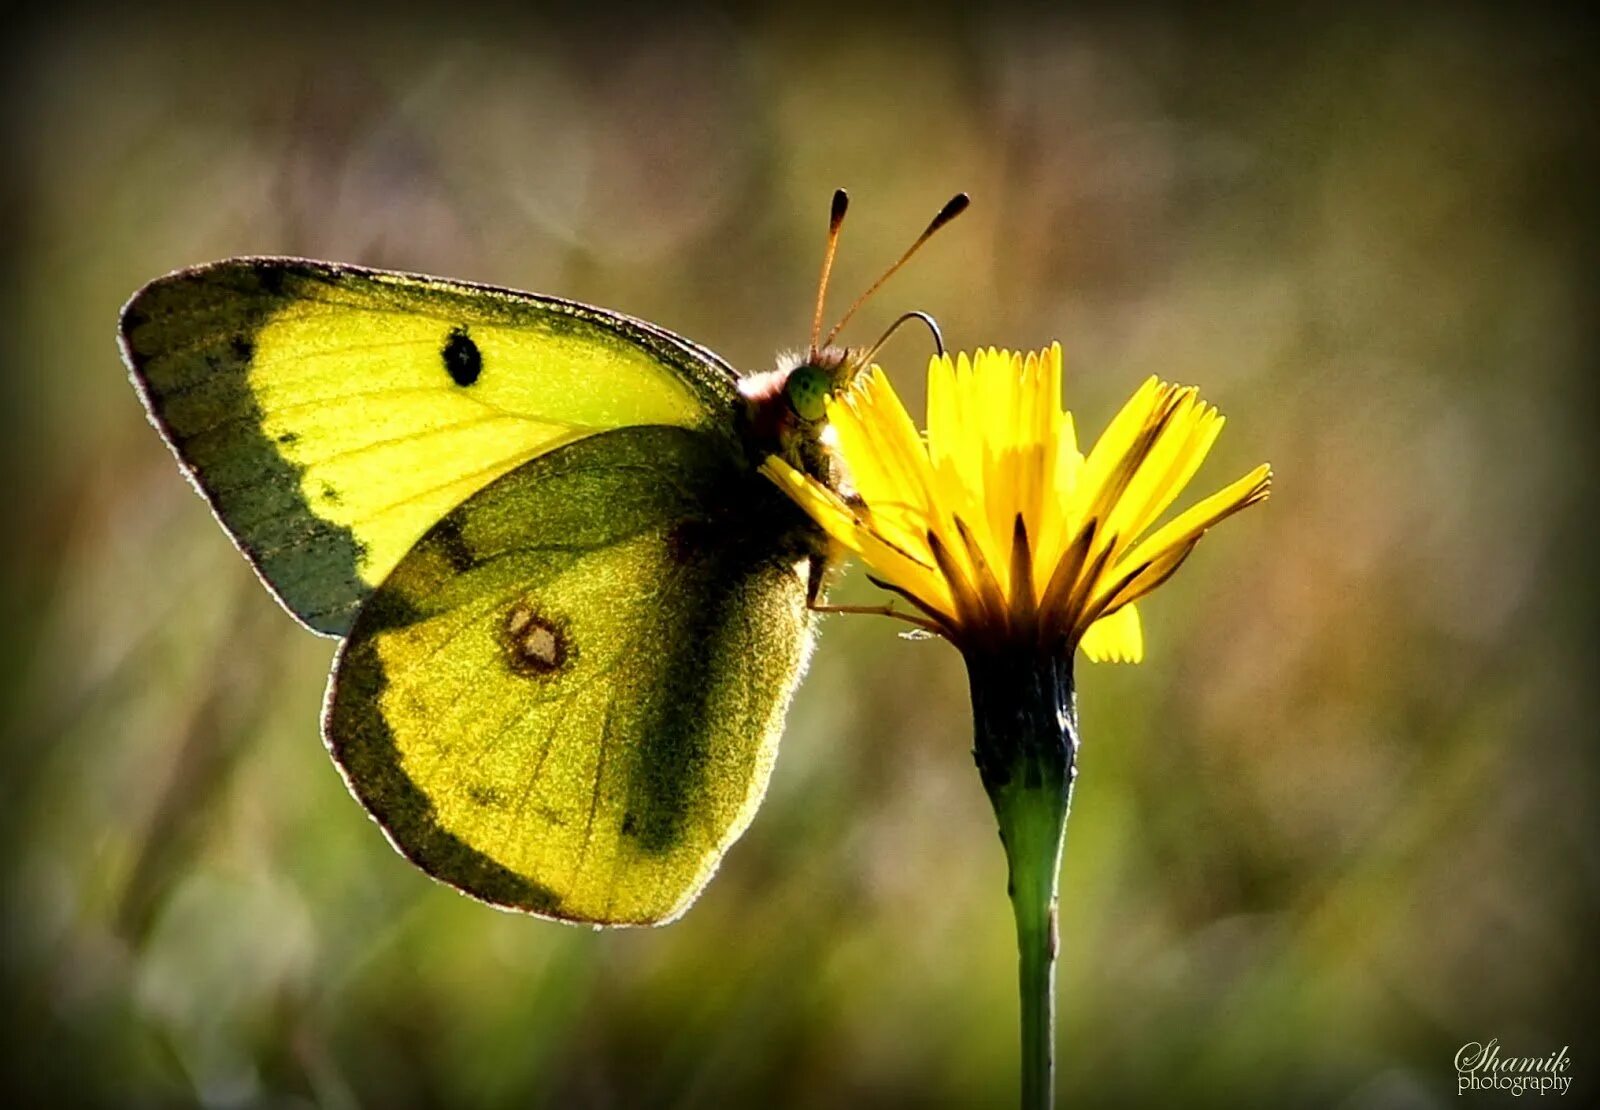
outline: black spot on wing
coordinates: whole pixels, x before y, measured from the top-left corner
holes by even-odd
[[[524,677],[538,677],[553,674],[567,666],[574,652],[566,622],[552,618],[536,610],[529,599],[524,598],[512,606],[504,619],[501,638],[507,664],[514,673]]]
[[[474,783],[467,786],[468,795],[475,804],[487,808],[504,808],[506,800],[503,792],[496,787],[479,783]]]
[[[480,351],[463,326],[451,331],[442,350],[442,360],[447,371],[454,382],[461,386],[472,386],[478,379],[482,370],[482,360]]]

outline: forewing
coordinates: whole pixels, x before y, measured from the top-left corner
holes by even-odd
[[[123,352],[150,415],[236,542],[287,608],[312,629],[337,636],[348,631],[355,609],[427,528],[477,490],[532,457],[597,431],[637,424],[659,424],[733,434],[734,372],[705,350],[643,322],[576,303],[446,280],[289,259],[235,259],[176,273],[145,286],[125,307],[121,320]]]
[[[798,520],[782,495],[708,436],[672,428],[646,427],[607,432],[542,455],[490,486],[449,514],[416,545],[363,608],[337,664],[325,720],[326,739],[350,786],[404,854],[437,878],[490,902],[564,920],[613,924],[659,923],[680,914],[710,877],[727,846],[744,830],[765,790],[785,709],[810,643],[804,584],[785,540]]]

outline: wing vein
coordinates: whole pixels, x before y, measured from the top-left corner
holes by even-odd
[[[427,437],[456,432],[494,422],[504,418],[497,416],[479,416],[471,419],[433,427],[376,440],[328,455],[322,455],[300,461],[299,465],[305,466],[308,472],[315,468],[372,450],[418,441]]]
[[[573,873],[572,883],[575,887],[583,872],[593,839],[593,830],[603,786],[615,703],[614,698],[608,698],[603,722],[590,807],[585,827],[583,841]]]

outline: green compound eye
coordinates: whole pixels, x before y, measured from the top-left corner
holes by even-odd
[[[830,390],[830,377],[822,370],[809,366],[802,366],[795,369],[788,377],[785,383],[785,395],[793,411],[804,421],[813,422],[822,420],[826,415],[826,399]]]

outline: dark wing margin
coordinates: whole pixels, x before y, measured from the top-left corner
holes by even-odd
[[[352,530],[316,516],[302,493],[303,468],[291,463],[263,431],[264,418],[248,382],[255,333],[285,301],[284,286],[296,271],[292,263],[221,263],[178,272],[151,282],[133,296],[121,312],[119,339],[123,356],[148,416],[178,460],[181,469],[280,604],[307,627],[324,635],[341,635],[370,588],[357,573],[363,550]]]

